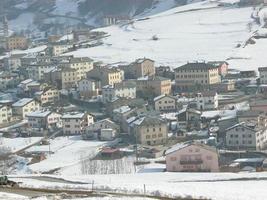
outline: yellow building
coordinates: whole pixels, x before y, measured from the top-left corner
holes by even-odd
[[[7,41],[7,49],[9,50],[20,49],[24,50],[22,49],[27,49],[28,47],[28,41],[26,37],[22,36],[12,36],[8,38]]]
[[[156,96],[162,95],[165,94],[167,95],[171,93],[171,80],[167,78],[157,76],[155,77],[144,77],[137,79],[136,84],[137,88],[137,92],[148,93],[152,94]]]
[[[167,122],[162,119],[157,118],[159,117],[153,117],[147,116],[136,120],[131,125],[130,124],[132,133],[134,134],[136,138],[138,143],[145,145],[159,145],[164,144],[167,142],[168,134]]]
[[[216,66],[212,64],[196,62],[197,63],[188,63],[175,69],[175,78],[176,86],[178,90],[187,90],[194,87],[198,86],[207,86],[217,84],[221,82],[220,76],[219,73],[219,68]]]
[[[106,66],[98,66],[94,68],[94,69],[87,73],[87,77],[90,78],[96,79],[101,81],[101,85],[103,86],[108,85],[112,85],[112,87],[115,83],[119,83],[123,81],[121,80],[124,80],[124,71],[114,67],[112,68],[110,68]]]
[[[60,97],[59,90],[55,88],[49,87],[45,88],[43,91],[37,92],[35,93],[35,97],[41,102],[41,105],[49,103],[54,103],[59,101]]]

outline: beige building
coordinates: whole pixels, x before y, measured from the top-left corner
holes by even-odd
[[[168,131],[167,122],[162,119],[158,117],[153,117],[147,116],[139,119],[138,119],[130,124],[130,129],[131,133],[135,135],[137,142],[143,145],[157,145],[164,144],[167,142],[168,136]]]
[[[7,49],[10,50],[19,49],[23,50],[28,48],[28,39],[26,37],[22,36],[12,36],[8,38],[7,41]]]
[[[219,162],[218,153],[216,149],[212,147],[205,145],[196,143],[188,142],[186,143],[179,143],[173,146],[173,147],[166,151],[166,167],[168,172],[219,172]]]
[[[2,125],[8,123],[12,120],[12,110],[10,106],[8,105],[0,105],[0,124]]]
[[[157,96],[165,94],[167,95],[171,93],[171,80],[163,77],[161,77],[155,76],[157,77],[151,76],[153,77],[143,77],[136,80],[136,86],[137,92],[145,93],[149,93],[154,95]]]
[[[219,67],[212,64],[204,63],[205,62],[201,63],[196,62],[198,63],[188,63],[175,69],[175,76],[176,88],[179,90],[187,90],[197,86],[207,86],[217,84],[221,82],[221,79],[219,73]]]
[[[69,68],[74,69],[76,70],[77,80],[79,80],[85,78],[86,78],[86,73],[92,70],[93,68],[93,60],[87,57],[79,57],[75,58],[70,58],[69,60],[61,62],[60,65],[64,68]]]
[[[154,107],[156,111],[169,111],[169,112],[177,110],[176,109],[177,102],[176,98],[169,95],[167,95],[163,94],[165,95],[161,95],[155,98],[154,99]]]
[[[12,105],[12,110],[13,114],[22,117],[23,119],[27,116],[26,115],[32,112],[36,111],[40,109],[39,103],[33,99],[31,98],[23,98],[13,104]]]
[[[50,52],[52,56],[58,56],[69,51],[69,49],[73,47],[73,45],[72,44],[64,43],[55,43],[51,45],[48,49]]]
[[[86,133],[85,132],[86,127],[94,123],[94,120],[92,116],[86,113],[72,112],[74,113],[67,113],[62,116],[63,133],[66,135],[74,135]]]
[[[155,70],[154,61],[150,59],[144,58],[140,58],[142,59],[138,59],[134,62],[129,65],[121,66],[120,67],[125,73],[125,77],[130,78],[137,78],[147,76],[154,76],[155,74]]]
[[[114,67],[112,68],[105,66],[98,66],[94,68],[94,69],[87,73],[87,77],[89,78],[96,79],[101,81],[101,85],[103,86],[108,85],[115,85],[113,84],[118,83],[122,82],[123,79],[124,81],[124,71]]]
[[[49,103],[53,103],[58,102],[60,98],[60,94],[58,89],[50,87],[46,88],[42,91],[37,92],[36,91],[35,96],[41,103],[41,105],[43,105]]]

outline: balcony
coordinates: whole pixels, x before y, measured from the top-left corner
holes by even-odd
[[[180,160],[180,164],[183,165],[193,165],[202,164],[203,162],[203,160]]]

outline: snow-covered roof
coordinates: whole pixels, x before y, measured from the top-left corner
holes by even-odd
[[[114,113],[118,113],[123,114],[131,110],[132,109],[128,106],[120,106],[122,107],[113,110]]]
[[[27,79],[21,82],[19,83],[22,84],[27,84],[33,81],[32,79]]]
[[[35,100],[32,98],[24,98],[22,99],[21,99],[13,104],[11,105],[14,107],[20,107],[24,106],[33,101]]]
[[[47,117],[50,113],[51,115],[52,111],[47,111],[42,110],[38,111],[32,112],[28,114],[27,113],[27,117],[39,117],[37,118]]]
[[[67,113],[63,114],[62,119],[80,119],[84,117],[85,113],[75,112],[70,112],[72,113]]]
[[[159,96],[158,96],[154,98],[154,102],[155,101],[162,99],[164,97],[166,97],[170,98],[175,99],[175,98],[169,95],[164,94]]]

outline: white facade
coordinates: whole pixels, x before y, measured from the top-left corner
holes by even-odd
[[[62,126],[61,121],[61,115],[57,113],[49,111],[34,111],[36,112],[29,113],[27,116],[28,120],[28,124],[30,128],[49,129],[55,127],[60,127]]]
[[[267,133],[266,129],[258,129],[257,127],[253,128],[248,126],[245,122],[241,123],[227,129],[226,132],[226,143],[227,147],[231,148],[240,149],[254,149],[258,150],[265,149],[267,144]]]
[[[102,88],[102,100],[105,104],[106,103],[111,101],[116,98],[114,97],[119,97],[132,98],[132,99],[136,98],[136,87],[118,87],[115,85],[116,86],[107,85]]]
[[[42,80],[44,77],[44,73],[47,71],[53,70],[55,67],[56,66],[51,66],[48,64],[33,64],[35,65],[31,65],[27,66],[27,71],[30,79],[37,80]]]
[[[95,81],[93,80],[83,79],[78,82],[78,91],[79,91],[81,96],[87,96],[85,97],[92,96],[98,95],[98,89]]]
[[[67,44],[59,44],[57,45],[58,44],[54,45],[50,48],[52,48],[52,55],[54,56],[58,56],[68,51],[72,46],[73,45]]]
[[[15,71],[18,70],[18,69],[21,65],[21,60],[20,58],[24,55],[19,54],[17,55],[12,55],[9,57],[4,59],[4,62],[5,68],[11,71]]]
[[[218,95],[217,93],[211,94],[205,95],[207,94],[198,93],[196,99],[197,105],[197,109],[200,110],[210,110],[217,109],[218,107]]]
[[[85,128],[90,125],[94,123],[94,120],[92,116],[86,113],[82,113],[74,112],[76,113],[72,113],[64,114],[62,117],[63,133],[67,135],[74,135],[81,134],[85,133]]]
[[[108,141],[109,141],[113,140],[116,136],[116,131],[112,129],[101,129],[101,133],[100,136],[101,140]]]

